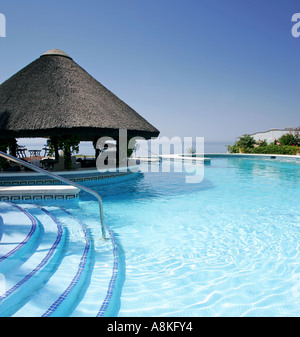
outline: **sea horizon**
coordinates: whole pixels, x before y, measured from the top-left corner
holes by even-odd
[[[208,154],[209,153],[227,153],[227,145],[232,145],[235,141],[204,141],[204,153]],[[40,155],[44,155],[44,148],[46,144],[46,139],[36,139],[32,138],[32,139],[25,138],[18,140],[18,144],[24,146],[28,150],[42,150]],[[79,150],[78,155],[85,155],[90,156],[95,154],[95,151],[93,147],[92,142],[81,142],[79,145]],[[137,153],[138,156],[147,156],[148,152],[145,145],[141,145]],[[180,153],[171,147],[170,152],[171,154],[176,153]],[[185,149],[181,152],[183,153],[187,152],[187,149]],[[157,155],[157,153],[153,150],[152,154]],[[149,156],[151,153],[149,151]],[[195,145],[193,142],[193,146]]]

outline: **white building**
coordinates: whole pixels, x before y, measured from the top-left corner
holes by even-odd
[[[279,139],[282,135],[287,134],[290,132],[293,132],[300,129],[295,129],[291,127],[287,127],[284,129],[271,129],[267,131],[254,133],[249,135],[254,138],[256,141],[263,140],[261,141],[266,140],[268,144],[269,144],[275,140],[273,139]]]

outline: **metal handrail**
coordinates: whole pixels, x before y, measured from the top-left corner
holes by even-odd
[[[102,238],[106,240],[106,233],[104,224],[103,211],[103,204],[100,195],[91,189],[71,181],[65,178],[48,171],[38,167],[34,165],[17,158],[14,157],[1,151],[0,152],[0,157],[7,159],[29,168],[35,171],[46,175],[54,178],[69,185],[71,185],[85,191],[90,194],[94,196],[98,201],[99,205],[100,217],[100,221],[102,234]]]

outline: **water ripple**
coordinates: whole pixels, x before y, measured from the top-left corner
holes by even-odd
[[[300,258],[299,254],[300,236],[299,226],[300,214],[298,205],[295,201],[299,196],[298,188],[299,178],[299,166],[280,162],[256,160],[228,159],[213,159],[211,166],[205,168],[205,183],[201,186],[183,184],[184,174],[171,174],[158,177],[153,174],[146,174],[132,186],[119,186],[115,197],[113,187],[106,190],[105,211],[106,220],[116,233],[124,249],[126,257],[126,279],[122,294],[120,316],[300,316]],[[91,205],[86,205],[87,212],[95,212]],[[126,194],[121,193],[123,187]]]

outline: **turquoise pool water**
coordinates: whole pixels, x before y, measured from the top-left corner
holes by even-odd
[[[205,165],[205,178],[201,184],[185,184],[185,173],[140,173],[134,180],[116,184],[99,186],[95,189],[102,195],[104,203],[105,221],[114,233],[122,255],[121,259],[124,266],[124,275],[119,316],[300,316],[300,210],[299,206],[300,194],[300,161],[275,158],[221,158],[215,157],[209,165]],[[80,203],[81,211],[96,217],[98,210],[96,204],[83,195]]]

